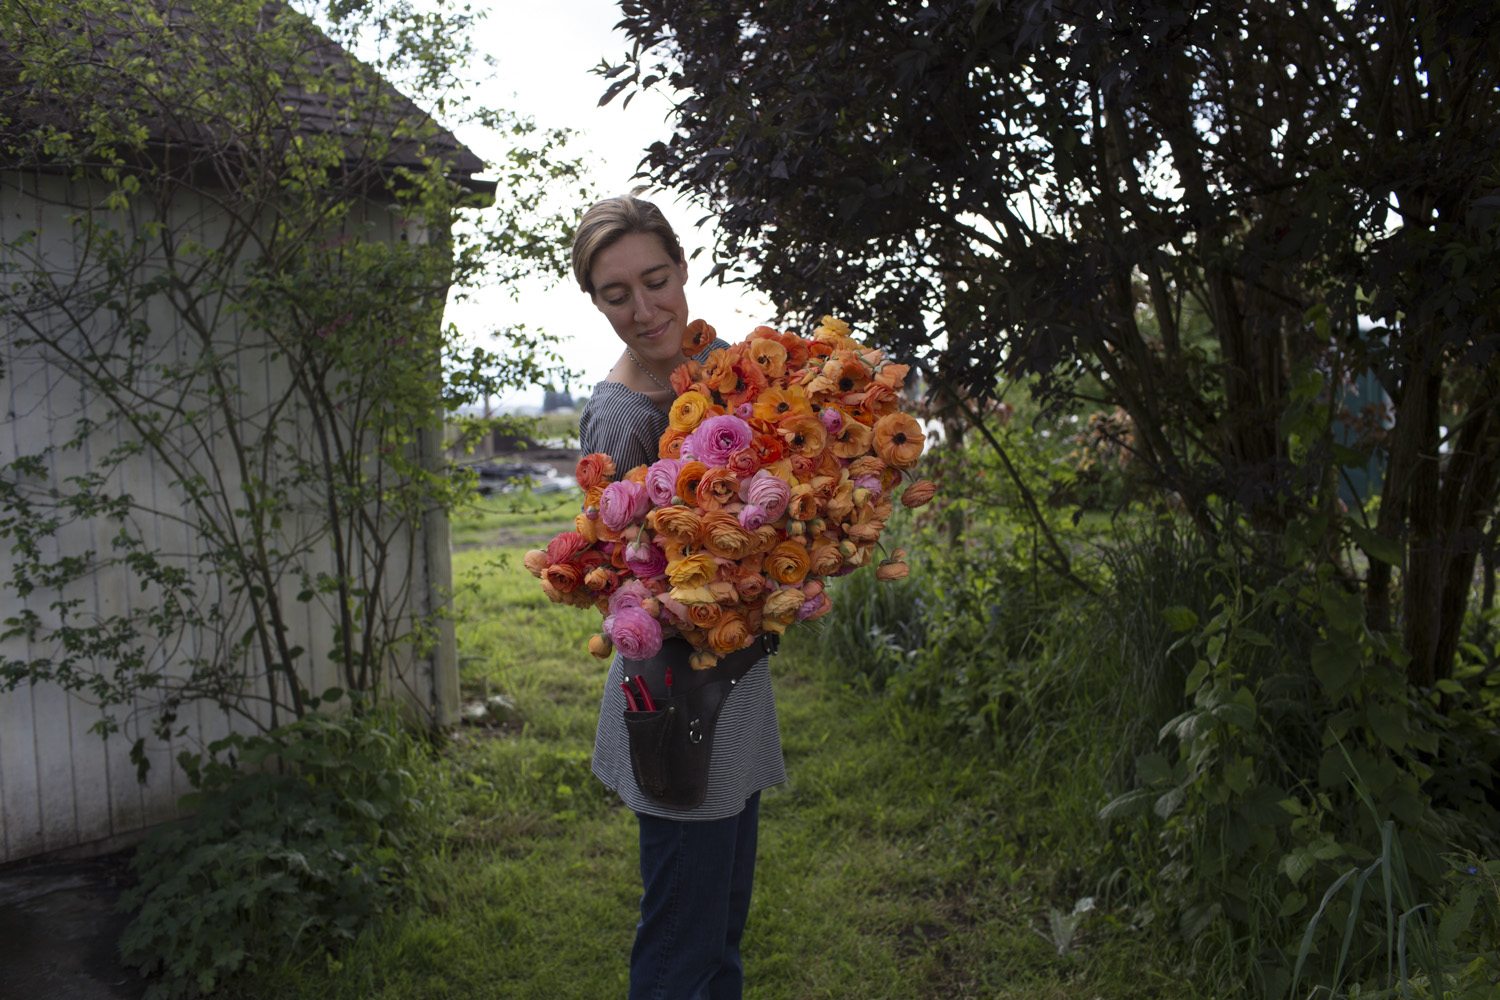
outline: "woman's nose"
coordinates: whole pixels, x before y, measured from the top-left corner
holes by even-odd
[[[639,323],[649,319],[655,314],[649,296],[649,290],[642,288],[633,295],[634,317]]]

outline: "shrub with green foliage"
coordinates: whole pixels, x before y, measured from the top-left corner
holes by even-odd
[[[820,638],[825,648],[897,697],[929,712],[940,728],[1040,775],[1092,769],[1105,781],[1105,798],[1087,804],[1071,800],[1099,789],[1082,781],[1058,783],[1056,809],[1099,813],[1102,821],[1082,881],[1117,899],[1130,919],[1176,927],[1188,973],[1216,996],[1302,996],[1409,989],[1433,996],[1481,996],[1500,976],[1493,870],[1500,848],[1494,762],[1500,759],[1500,719],[1482,646],[1468,650],[1477,662],[1427,690],[1410,685],[1397,633],[1372,628],[1338,561],[1298,550],[1295,524],[1282,566],[1247,558],[1232,538],[1214,546],[1171,512],[1131,510],[1111,523],[1085,516],[1061,532],[1078,586],[1037,558],[1043,542],[1020,522],[1015,505],[969,503],[958,535],[940,511],[908,546],[927,555],[900,592],[844,580]]]
[[[148,996],[153,1000],[207,994],[235,973],[260,971],[334,952],[391,907],[407,890],[402,881],[410,859],[437,827],[428,820],[434,803],[422,794],[423,749],[392,717],[312,715],[262,735],[233,735],[211,745],[205,758],[184,754],[180,759],[196,789],[183,803],[197,812],[190,819],[152,834],[131,862],[138,881],[122,898],[121,906],[137,912],[119,943],[125,961],[156,977]]]

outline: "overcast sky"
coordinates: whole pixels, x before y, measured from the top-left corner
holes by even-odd
[[[607,82],[589,71],[604,58],[616,63],[627,48],[625,37],[612,28],[621,17],[617,4],[605,0],[478,0],[473,5],[491,11],[476,37],[476,49],[495,58],[493,92],[480,94],[481,103],[529,113],[542,127],[565,127],[579,131],[580,147],[592,165],[591,177],[601,196],[627,193],[638,183],[630,181],[647,145],[670,134],[665,119],[669,105],[663,94],[641,94],[624,110],[618,99],[602,109],[597,102]],[[526,287],[518,303],[499,293],[451,310],[450,316],[467,330],[521,322],[565,337],[565,356],[571,367],[584,373],[578,384],[587,389],[604,376],[619,354],[619,343],[604,319],[570,281],[552,287]],[[702,246],[704,253],[690,263],[688,298],[694,316],[709,320],[727,340],[738,341],[753,327],[772,318],[768,300],[737,288],[698,283],[711,267],[712,234],[692,228],[692,223],[706,214],[700,207],[652,192],[646,195],[661,204],[690,253]],[[482,157],[493,158],[500,148],[497,137],[460,131],[460,137]],[[541,405],[541,389],[509,399],[510,404]]]

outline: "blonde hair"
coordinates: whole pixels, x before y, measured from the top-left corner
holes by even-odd
[[[580,288],[591,296],[595,292],[589,275],[594,262],[600,253],[626,235],[640,233],[656,235],[674,264],[685,261],[682,246],[672,227],[656,204],[628,195],[606,199],[591,206],[582,217],[572,245],[572,269]]]

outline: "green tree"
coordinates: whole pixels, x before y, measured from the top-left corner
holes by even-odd
[[[558,366],[548,338],[511,330],[501,356],[475,347],[442,314],[448,298],[480,284],[563,270],[572,206],[549,208],[546,189],[585,196],[564,136],[507,113],[466,105],[458,91],[475,18],[443,8],[420,14],[410,3],[329,3],[308,16],[280,3],[245,0],[177,2],[0,0],[0,196],[36,224],[7,221],[0,247],[0,321],[4,326],[3,377],[17,394],[48,386],[40,401],[69,432],[56,447],[24,442],[0,464],[0,536],[9,546],[8,608],[0,636],[28,642],[32,655],[0,658],[0,685],[53,681],[98,702],[105,733],[144,701],[154,704],[157,732],[172,732],[180,709],[199,697],[265,727],[352,693],[368,705],[414,679],[411,665],[434,654],[445,614],[423,567],[446,538],[443,518],[472,488],[443,458],[444,417],[486,395],[541,381]],[[473,176],[485,166],[423,107],[453,122],[476,121],[510,134],[497,197]],[[312,688],[312,650],[333,663],[336,680]],[[87,598],[113,581],[126,583],[114,605]]]
[[[1061,4],[947,0],[916,4],[630,0],[621,5],[632,49],[608,74],[606,98],[665,83],[680,91],[671,136],[650,146],[644,169],[656,180],[699,192],[720,218],[719,273],[763,286],[786,310],[836,310],[867,322],[887,344],[920,360],[935,380],[980,401],[994,396],[1002,374],[1035,374],[1049,399],[1083,396],[1128,411],[1135,468],[1182,500],[1201,533],[1278,561],[1336,561],[1374,628],[1400,627],[1409,679],[1426,687],[1450,674],[1485,530],[1500,497],[1500,169],[1500,26],[1486,2],[1259,0],[1238,4],[1168,0]],[[1378,510],[1339,514],[1340,480],[1373,461],[1384,468]],[[1373,371],[1385,396],[1366,414],[1347,404],[1352,383]],[[1369,556],[1369,569],[1345,557],[1356,546]]]

